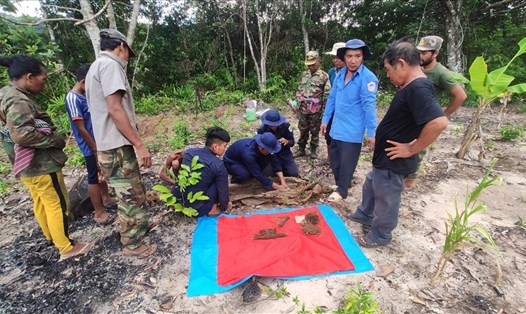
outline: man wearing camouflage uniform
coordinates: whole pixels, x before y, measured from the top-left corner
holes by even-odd
[[[98,151],[97,155],[104,175],[114,189],[119,202],[118,209],[118,215],[120,226],[121,243],[123,244],[123,254],[142,258],[150,256],[156,249],[156,245],[147,245],[142,242],[148,228],[148,217],[146,205],[146,191],[141,179],[139,167],[149,168],[151,164],[151,157],[139,135],[136,124],[133,100],[126,74],[127,61],[135,55],[126,42],[126,37],[116,30],[110,29],[100,31],[101,43],[101,52],[99,56],[91,66],[86,78],[86,92],[88,103],[92,117],[93,129]]]
[[[317,158],[317,150],[319,142],[319,136],[321,121],[321,117],[324,110],[325,100],[329,94],[331,87],[328,74],[324,71],[320,69],[320,61],[318,51],[309,51],[306,55],[305,64],[309,69],[303,73],[296,95],[299,102],[299,123],[298,127],[300,131],[300,137],[298,141],[298,147],[295,157],[306,156],[305,148],[309,138],[309,132],[311,137],[310,144],[311,151],[310,158]]]

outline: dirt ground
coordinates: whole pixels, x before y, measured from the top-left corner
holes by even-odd
[[[186,292],[189,276],[191,243],[196,220],[172,213],[160,203],[151,204],[150,218],[159,224],[147,235],[147,241],[158,245],[158,251],[145,261],[121,256],[117,225],[100,228],[89,216],[75,221],[71,229],[73,238],[80,241],[96,241],[94,248],[86,255],[59,262],[57,250],[45,242],[32,213],[32,204],[26,189],[17,184],[13,185],[9,194],[0,197],[0,312],[5,313],[296,313],[303,309],[314,312],[315,307],[336,310],[348,290],[360,282],[364,288],[373,291],[383,313],[526,313],[526,280],[523,272],[526,265],[526,226],[518,226],[519,217],[526,219],[526,139],[506,143],[499,140],[496,117],[498,109],[486,112],[483,122],[487,152],[483,162],[477,162],[478,147],[474,146],[465,161],[453,157],[473,109],[461,108],[453,118],[447,130],[429,150],[414,189],[403,192],[399,220],[392,243],[385,247],[363,250],[377,271],[353,275],[328,276],[309,280],[289,281],[257,277],[259,284],[276,290],[283,286],[290,295],[277,299],[264,291],[258,300],[246,304],[242,300],[243,285],[222,294],[188,298]],[[472,217],[488,230],[500,249],[499,254],[472,246],[463,248],[446,267],[443,279],[434,287],[429,283],[436,269],[442,249],[447,213],[455,210],[455,199],[462,207],[466,189],[474,186],[487,170],[490,160],[499,157],[493,174],[502,177],[501,183],[484,191],[480,200],[487,205],[487,214],[481,213]],[[369,152],[364,148],[349,198],[333,207],[343,220],[351,234],[361,234],[360,226],[346,218],[360,204],[362,183],[371,166]],[[319,160],[298,159],[302,176],[328,185],[333,184],[330,169]],[[166,132],[157,121],[174,121],[168,117],[141,117],[140,127],[147,142],[155,141],[154,132]],[[143,173],[146,184],[149,188],[158,182],[155,174],[163,160],[163,153],[155,153],[154,158],[155,167]],[[501,123],[526,126],[525,116],[508,109]],[[245,213],[260,209],[291,206],[267,203],[256,206],[237,206],[233,213]],[[67,183],[70,187],[85,170],[67,168],[65,172]],[[319,198],[302,205],[326,203],[327,193],[321,193]],[[238,128],[240,119],[225,118],[231,128]],[[326,156],[325,146],[321,144],[320,156]],[[287,116],[294,126],[296,120],[289,112]],[[236,134],[250,133],[246,128]],[[223,116],[223,112],[216,111],[216,116]]]

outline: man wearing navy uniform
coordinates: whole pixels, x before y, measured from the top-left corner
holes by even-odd
[[[281,144],[272,133],[266,132],[262,134],[258,134],[253,138],[246,138],[237,141],[228,148],[223,159],[228,172],[232,175],[231,183],[241,183],[255,177],[266,189],[284,189],[288,188],[280,165],[276,155],[281,149]],[[280,184],[273,182],[263,171],[270,163],[280,182]]]
[[[281,149],[276,155],[282,169],[284,176],[298,176],[299,172],[297,164],[295,163],[291,148],[295,143],[294,137],[290,123],[287,122],[285,117],[279,113],[279,111],[274,109],[270,109],[263,114],[261,118],[262,124],[257,130],[257,134],[262,134],[266,132],[269,132],[273,134],[281,145]]]
[[[195,156],[199,157],[198,162],[205,166],[201,170],[201,180],[195,185],[189,186],[182,192],[176,182],[172,189],[172,194],[179,200],[186,200],[187,195],[191,192],[194,194],[201,191],[210,198],[205,201],[196,201],[189,205],[198,211],[199,216],[215,216],[231,208],[231,204],[229,200],[228,173],[224,164],[219,157],[223,155],[230,140],[230,137],[227,131],[218,127],[212,127],[207,130],[205,147],[201,148],[191,148],[185,151],[182,162],[183,165],[191,166],[192,160]]]

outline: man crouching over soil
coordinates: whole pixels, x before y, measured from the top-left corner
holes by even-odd
[[[201,191],[210,199],[203,201],[197,200],[190,205],[199,212],[198,216],[215,216],[231,209],[232,205],[229,201],[228,172],[223,162],[219,157],[225,153],[227,146],[230,141],[230,137],[227,131],[218,127],[212,127],[207,130],[205,147],[201,148],[191,148],[186,150],[183,155],[182,164],[190,167],[195,156],[199,157],[198,162],[204,165],[201,171],[201,178],[197,184],[189,186],[182,192],[176,181],[171,191],[174,196],[179,200],[186,200],[189,193],[194,194]]]
[[[350,219],[363,225],[366,232],[356,240],[362,247],[374,247],[386,245],[392,240],[392,232],[397,224],[401,195],[404,188],[404,176],[416,172],[418,165],[418,154],[434,141],[447,126],[448,121],[435,97],[432,83],[421,70],[419,52],[413,44],[400,39],[389,45],[384,55],[384,65],[388,76],[391,81],[399,90],[395,95],[388,110],[377,129],[373,160],[373,169],[367,176],[363,186],[362,202]]]

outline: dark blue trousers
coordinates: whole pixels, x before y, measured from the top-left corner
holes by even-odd
[[[391,231],[395,229],[397,225],[401,196],[403,189],[404,175],[396,173],[390,170],[377,169],[373,167],[373,170],[367,174],[362,190],[362,202],[352,216],[356,219],[362,221],[364,225],[371,226],[370,237],[374,242],[383,245],[388,244],[392,239]]]
[[[335,180],[339,194],[345,199],[348,195],[348,190],[351,185],[354,172],[356,168],[361,151],[362,143],[351,143],[333,139],[332,140],[330,148],[331,157],[330,159],[331,167]]]

